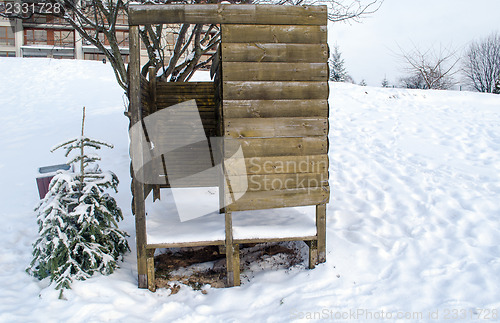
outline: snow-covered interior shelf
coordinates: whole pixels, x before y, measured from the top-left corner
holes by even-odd
[[[186,221],[181,221],[172,195],[169,190],[163,190],[161,199],[153,202],[151,195],[146,201],[146,210],[147,244],[162,244],[213,241],[224,241],[225,237],[224,228],[224,214],[214,211],[206,215]],[[316,235],[315,214],[315,206],[306,206],[304,207],[288,208],[235,212],[233,216],[233,235],[235,240],[256,239],[270,239],[312,236]],[[199,194],[191,196],[191,205],[180,205],[184,212],[190,207],[196,208],[200,206],[206,207],[209,201],[201,199]],[[215,190],[217,188],[210,188],[206,191]],[[185,195],[189,194],[187,189]]]

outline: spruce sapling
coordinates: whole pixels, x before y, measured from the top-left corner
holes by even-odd
[[[39,226],[39,237],[33,245],[33,259],[26,271],[39,279],[49,278],[56,283],[56,289],[69,289],[73,280],[85,280],[97,272],[107,275],[112,273],[117,266],[117,261],[129,248],[126,238],[127,234],[118,228],[117,222],[124,217],[114,198],[104,191],[109,188],[117,191],[118,179],[116,175],[109,171],[103,172],[96,163],[100,159],[99,155],[86,153],[85,149],[99,149],[103,147],[114,148],[111,144],[84,136],[85,108],[83,109],[81,136],[67,141],[54,147],[51,151],[62,148],[66,150],[65,157],[71,156],[67,164],[79,164],[79,172],[71,170],[67,171],[58,171],[50,183],[48,192],[35,209],[37,213],[37,222]]]

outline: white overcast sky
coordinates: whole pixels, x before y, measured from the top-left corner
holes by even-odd
[[[358,84],[364,78],[369,85],[379,86],[385,74],[392,85],[403,73],[401,59],[396,56],[399,51],[398,46],[406,50],[412,49],[414,43],[419,48],[426,49],[434,45],[437,49],[441,45],[454,48],[460,52],[464,49],[470,41],[486,37],[494,31],[500,32],[500,0],[385,0],[379,11],[364,19],[359,23],[336,23],[329,26],[329,45],[338,44],[344,59],[347,70]]]

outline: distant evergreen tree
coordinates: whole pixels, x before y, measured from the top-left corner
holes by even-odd
[[[495,86],[495,90],[494,88],[493,93],[498,94],[500,94],[500,74],[499,77],[496,82]]]
[[[110,188],[116,191],[118,183],[118,177],[113,172],[103,172],[95,162],[101,158],[94,154],[86,154],[85,148],[99,149],[103,147],[113,147],[111,144],[85,137],[84,132],[85,109],[84,107],[81,136],[67,141],[54,147],[51,151],[61,148],[66,150],[66,156],[73,152],[78,153],[67,162],[80,164],[79,173],[72,171],[59,171],[52,180],[49,186],[49,191],[36,208],[39,228],[39,237],[34,244],[33,259],[26,271],[39,279],[49,278],[56,283],[56,289],[69,288],[73,279],[82,280],[87,279],[95,273],[109,274],[113,272],[117,265],[117,261],[129,248],[126,238],[127,234],[118,229],[117,222],[123,218],[122,213],[113,197],[103,191]]]
[[[339,49],[338,45],[335,45],[332,52],[331,57],[329,60],[330,73],[329,78],[331,81],[338,82],[345,82],[348,76],[344,66],[344,61],[340,52]]]
[[[390,86],[389,82],[386,77],[385,75],[384,78],[381,83],[381,86],[384,88],[388,88]]]
[[[359,84],[361,86],[367,86],[367,84],[365,80],[363,78]]]

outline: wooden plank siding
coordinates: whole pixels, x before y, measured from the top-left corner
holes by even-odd
[[[231,43],[246,43],[267,44],[274,44],[278,43],[287,44],[327,44],[327,29],[326,24],[321,26],[277,25],[240,25],[221,25],[222,35],[221,40],[222,44]],[[224,46],[222,56],[224,62],[230,56],[229,52],[224,53]]]
[[[216,135],[216,127],[218,123],[215,100],[215,87],[213,82],[157,82],[156,91],[156,107],[158,110],[167,108],[176,104],[195,99],[199,114],[207,137],[211,137]],[[183,125],[178,125],[182,129]]]
[[[167,109],[173,105],[194,99],[198,108],[198,112],[207,138],[216,136],[218,123],[215,100],[215,87],[213,82],[170,82],[158,81],[155,88],[156,106],[157,110]],[[185,146],[181,153],[177,155],[169,154],[167,158],[169,163],[168,170],[177,174],[182,174],[191,175],[206,170],[208,165],[206,158],[199,158],[205,155],[207,151],[206,146],[201,145]],[[212,176],[196,176],[196,182],[191,182],[185,181],[182,186],[176,183],[176,187],[194,187],[217,186],[216,178]],[[161,171],[164,160],[157,158],[151,162],[150,167],[155,170],[155,175],[160,169],[160,173],[161,180],[165,183],[158,185],[162,188],[166,188],[171,187],[167,174],[163,171]],[[157,122],[158,129],[155,129],[158,138],[155,144],[161,146],[171,142],[176,139],[167,137],[166,129],[162,125]],[[178,124],[174,125],[170,125],[168,131],[182,131],[186,129],[186,124]],[[184,112],[180,111],[174,113],[177,115],[183,115],[189,118],[185,121],[191,120],[191,112]],[[189,139],[189,134],[185,135],[182,140]]]
[[[234,193],[246,193],[227,207],[229,211],[236,211],[320,204],[326,203],[329,198],[328,173],[328,82],[328,52],[326,26],[300,25],[222,25],[221,55],[223,134],[226,139],[224,153],[225,158],[231,157],[239,146],[243,150],[247,174],[231,174],[231,181],[241,185],[231,185],[225,193],[225,200],[231,200]],[[297,170],[299,164],[303,169]]]
[[[303,100],[318,99],[328,99],[329,90],[328,89],[328,84],[326,81],[320,82],[296,81],[292,82],[282,81],[275,81],[271,82],[267,81],[223,81],[223,100],[249,100],[253,99],[268,100],[291,99]]]
[[[294,6],[241,4],[237,5],[223,4],[197,4],[193,5],[175,4],[168,4],[164,5],[131,5],[129,8],[129,25],[163,24],[176,23],[211,24],[253,24],[260,25],[264,24],[287,25],[325,25],[327,17],[327,8],[324,6]]]
[[[300,206],[315,205],[327,203],[329,199],[329,189],[328,185],[323,187],[305,188],[296,188],[284,190],[277,190],[261,191],[247,192],[239,199],[225,208],[231,211],[236,211],[253,210]],[[227,199],[231,196],[230,192],[226,192]]]
[[[283,137],[295,137],[324,136],[328,134],[328,122],[327,118],[315,117],[288,117],[278,118],[226,118],[224,122],[225,130],[225,136],[233,138],[244,138]]]
[[[269,174],[290,174],[313,173],[324,173],[328,171],[328,159],[326,155],[322,154],[323,155],[295,156],[286,156],[264,157],[255,157],[245,158],[246,173],[250,175]]]
[[[300,100],[289,100],[225,100],[224,102],[226,118],[263,118],[286,117],[319,117],[328,118],[328,103],[326,99]]]
[[[328,65],[326,62],[318,63],[304,63],[270,62],[222,62],[223,78],[226,81],[324,81],[328,80]]]
[[[326,155],[328,151],[328,138],[325,136],[316,136],[314,137],[307,137],[257,138],[240,138],[236,139],[230,138],[225,139],[224,145],[225,147],[225,152],[224,157],[232,157],[238,146],[241,146],[245,158],[260,157],[294,156]]]
[[[234,193],[264,191],[286,190],[300,188],[311,188],[328,186],[328,171],[323,173],[305,173],[297,174],[293,173],[289,174],[274,174],[252,175],[243,175],[235,177],[231,176],[231,181],[232,185],[229,191]],[[240,184],[245,182],[243,181],[247,181],[247,185],[234,185],[234,183]],[[245,190],[240,189],[245,186]]]
[[[275,43],[252,43],[222,43],[222,48],[225,55],[221,58],[224,63],[233,62],[272,62],[295,63],[325,63],[328,59],[329,52],[327,44],[305,44]]]
[[[151,112],[151,95],[150,91],[149,82],[144,76],[140,75],[140,86],[141,104],[142,116],[144,117],[150,114]]]

